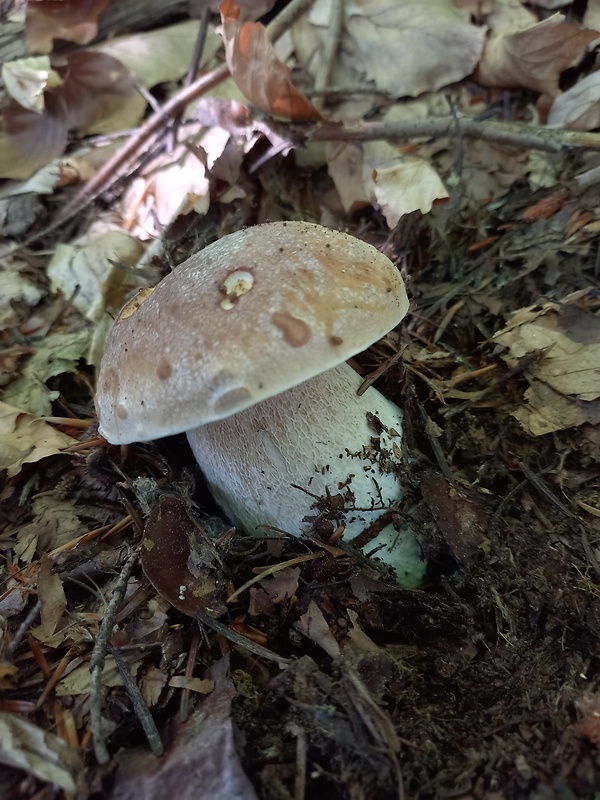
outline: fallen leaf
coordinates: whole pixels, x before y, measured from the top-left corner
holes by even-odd
[[[566,20],[562,14],[558,13],[519,32],[506,32],[500,28],[495,29],[487,42],[475,74],[476,79],[485,86],[512,88],[522,87],[555,96],[559,91],[558,82],[561,73],[580,59],[588,45],[599,38],[598,32],[582,29]]]
[[[416,210],[424,214],[430,211],[435,201],[449,196],[437,172],[428,161],[417,156],[399,156],[393,161],[373,169],[371,175],[371,183],[374,200],[380,207],[390,228],[394,228],[401,217]]]
[[[110,800],[162,800],[166,797],[175,797],[179,800],[199,800],[203,798],[214,800],[258,800],[255,790],[242,768],[237,750],[237,739],[231,717],[231,704],[236,693],[228,673],[230,660],[226,657],[212,667],[209,674],[215,685],[214,689],[196,708],[184,724],[174,726],[170,744],[161,759],[153,756],[146,750],[123,750],[119,756]]]
[[[76,440],[58,431],[48,424],[23,410],[0,401],[0,469],[6,469],[8,478],[18,474],[24,463],[34,463],[44,458],[59,453],[65,448],[75,444]]]
[[[147,88],[151,88],[157,84],[177,81],[186,74],[192,61],[198,34],[198,20],[191,19],[180,23],[160,28],[112,38],[93,47],[89,50],[113,57],[125,66],[131,74]],[[209,25],[202,51],[202,57],[197,69],[203,69],[212,59],[222,46],[222,38],[218,36],[213,27]]]
[[[323,121],[322,115],[294,86],[291,79],[291,70],[279,60],[263,25],[255,22],[240,22],[240,10],[236,0],[223,0],[220,6],[223,24],[223,35],[227,64],[234,81],[249,101],[265,113],[294,120],[311,121]]]
[[[327,88],[331,90],[353,88],[381,92],[396,97],[415,97],[425,92],[436,90],[464,78],[474,70],[482,53],[486,30],[471,23],[468,11],[462,11],[446,0],[405,0],[391,4],[388,0],[353,0],[344,4],[344,24],[336,58]],[[303,15],[293,26],[292,35],[299,66],[315,78],[322,69],[327,46],[330,12],[330,0],[316,0],[307,15]],[[336,118],[362,117],[380,101],[372,96],[360,108],[350,103],[351,114],[343,110]]]
[[[297,624],[298,629],[313,642],[319,646],[333,658],[339,656],[341,651],[338,643],[327,623],[321,610],[314,600],[311,600],[308,609],[300,618]]]
[[[11,97],[23,107],[38,113],[44,109],[44,93],[46,89],[62,85],[62,78],[51,68],[50,59],[46,56],[39,56],[26,58],[4,63],[2,67],[2,77],[4,81],[6,90]]]
[[[516,367],[527,355],[537,353],[541,356],[528,364],[525,374],[531,385],[525,396],[528,406],[517,410],[513,415],[535,435],[566,428],[583,423],[597,421],[600,407],[600,318],[585,307],[589,292],[583,290],[567,297],[561,302],[550,302],[517,311],[504,329],[493,336],[493,340],[509,349],[502,357],[510,367]]]
[[[571,130],[592,130],[600,127],[600,71],[596,71],[585,77],[565,92],[554,98],[547,120],[547,126],[552,127],[567,128]]]
[[[28,0],[26,12],[26,37],[28,50],[36,52],[47,53],[51,52],[54,39],[62,39],[80,44],[85,44],[92,40],[97,34],[97,20],[112,0],[44,0]]]
[[[83,356],[89,343],[90,333],[88,329],[69,331],[52,331],[44,339],[32,342],[36,348],[35,352],[24,365],[18,378],[4,388],[3,398],[5,402],[36,417],[50,416],[52,409],[52,402],[58,394],[47,387],[45,382],[52,377],[77,370],[79,361]]]
[[[41,606],[40,614],[42,631],[46,637],[52,636],[56,631],[67,605],[66,598],[62,582],[59,575],[52,572],[52,559],[45,553],[41,558],[37,582],[37,591]]]
[[[84,768],[78,752],[51,732],[44,730],[19,716],[0,712],[0,762],[6,766],[20,769],[40,780],[58,786],[66,792],[75,793],[77,788],[76,781],[78,773]]]
[[[218,616],[225,611],[226,584],[223,578],[221,566],[211,541],[199,523],[194,522],[188,503],[181,498],[164,495],[156,504],[147,521],[141,548],[141,562],[146,576],[158,593],[176,608],[193,617],[199,610]]]
[[[68,296],[76,285],[78,290],[73,299],[73,304],[88,320],[97,321],[108,312],[114,316],[122,306],[129,291],[145,282],[141,275],[137,276],[133,268],[143,253],[143,248],[139,241],[114,225],[97,221],[80,237],[67,244],[58,244],[47,268],[47,273],[51,280],[52,291],[60,290]]]
[[[79,134],[108,133],[136,125],[143,113],[147,103],[136,89],[129,71],[113,57],[102,53],[81,51],[70,54],[62,66],[56,65],[55,70],[63,82],[61,86],[49,88],[44,92],[44,108],[41,113],[27,109],[13,101],[2,111],[4,129],[0,137],[0,177],[25,179],[63,153],[66,145],[68,132],[72,129]]]

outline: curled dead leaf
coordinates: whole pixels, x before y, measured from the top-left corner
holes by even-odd
[[[228,589],[221,572],[220,563],[210,540],[190,514],[188,503],[181,498],[172,496],[163,496],[151,512],[146,525],[141,551],[141,562],[146,576],[159,594],[177,609],[190,616],[202,611],[218,617],[225,611],[224,599]]]
[[[235,0],[223,0],[220,6],[227,63],[233,79],[248,100],[265,113],[296,120],[311,121],[324,121],[319,111],[294,86],[291,80],[291,70],[279,60],[265,29],[259,22],[240,22],[240,8]]]

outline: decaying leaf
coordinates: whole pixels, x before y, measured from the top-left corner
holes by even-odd
[[[193,616],[200,610],[218,616],[225,611],[224,601],[226,585],[221,572],[220,563],[210,539],[192,519],[188,505],[182,498],[171,496],[162,496],[152,511],[146,525],[141,551],[141,561],[145,574],[159,594],[175,607],[184,613]]]
[[[517,366],[522,358],[534,354],[539,355],[527,365],[526,375],[532,386],[526,395],[528,406],[514,413],[534,436],[598,420],[600,411],[600,318],[586,307],[588,292],[584,290],[567,297],[560,303],[550,302],[522,309],[514,314],[507,327],[494,336],[494,341],[509,349],[502,357],[512,367]]]
[[[251,783],[241,767],[231,716],[231,704],[236,692],[228,673],[229,659],[225,657],[210,669],[210,676],[214,681],[214,690],[201,702],[187,722],[174,728],[172,739],[164,756],[159,759],[144,751],[124,751],[120,754],[111,800],[162,800],[166,797],[176,797],[180,800],[197,800],[204,797],[213,800],[257,800],[257,796]]]
[[[485,38],[485,28],[471,24],[468,11],[463,11],[447,0],[405,0],[393,3],[382,0],[355,0],[344,4],[344,25],[338,53],[327,89],[345,89],[349,86],[388,93],[394,97],[415,97],[425,92],[436,90],[465,77],[473,71],[481,54]],[[298,20],[291,31],[299,64],[314,77],[319,73],[326,50],[331,8],[330,0],[316,0],[308,14]],[[343,118],[363,116],[378,100],[369,97],[368,105],[359,111],[353,102],[351,114],[343,113]]]
[[[47,416],[51,414],[51,404],[58,394],[48,388],[45,383],[49,378],[76,370],[79,360],[83,357],[89,342],[90,334],[87,329],[70,331],[52,331],[43,340],[35,342],[36,350],[23,366],[20,376],[6,387],[3,396],[4,401],[37,417]]]
[[[27,3],[26,22],[26,30],[27,46],[30,51],[45,53],[51,52],[54,39],[62,39],[80,44],[85,44],[92,40],[97,34],[97,20],[112,0],[57,0],[31,0]]]
[[[52,282],[53,291],[59,290],[68,295],[77,286],[78,290],[73,299],[74,306],[90,320],[97,321],[108,312],[114,315],[125,302],[127,292],[144,281],[132,269],[144,251],[140,242],[116,226],[99,222],[89,228],[84,235],[68,244],[58,244],[46,271]]]
[[[46,553],[40,559],[40,570],[38,574],[37,586],[38,598],[42,604],[40,614],[42,631],[46,637],[52,636],[56,631],[67,605],[66,597],[60,576],[52,571],[52,559]]]
[[[55,70],[51,68],[50,59],[46,56],[38,56],[7,62],[2,65],[2,78],[5,84],[6,90],[13,99],[25,108],[40,113],[44,107],[44,93],[46,89],[62,85],[62,80]]]
[[[83,764],[77,751],[67,745],[62,739],[50,732],[44,730],[20,716],[0,712],[0,763],[10,767],[20,769],[42,781],[58,786],[66,792],[75,793],[77,774],[82,770]]]
[[[329,626],[321,610],[315,601],[311,599],[308,609],[300,618],[297,625],[301,632],[328,653],[331,657],[337,657],[340,653],[340,647]]]
[[[0,177],[25,179],[63,153],[66,145],[68,131],[73,130],[79,134],[106,133],[132,126],[141,118],[146,102],[137,91],[128,70],[112,56],[94,52],[78,52],[70,54],[63,65],[55,65],[54,69],[63,83],[44,92],[44,109],[40,112],[29,110],[13,100],[3,111],[4,130],[0,136]]]
[[[562,14],[558,13],[546,19],[518,32],[514,32],[512,20],[509,24],[508,30],[499,26],[494,30],[486,45],[476,72],[476,79],[486,86],[512,88],[523,87],[551,95],[557,94],[560,73],[580,59],[588,45],[599,37],[598,32],[582,29],[565,19]]]
[[[294,86],[291,80],[291,70],[279,60],[263,26],[257,22],[240,22],[240,10],[236,0],[223,0],[220,6],[223,23],[223,33],[227,63],[232,76],[239,88],[250,102],[266,113],[295,120],[307,120],[316,121],[324,119],[320,113]]]
[[[0,401],[0,469],[7,469],[8,478],[16,475],[25,463],[33,463],[51,455],[55,455],[65,448],[74,444],[77,440],[58,431],[47,423],[23,410]]]

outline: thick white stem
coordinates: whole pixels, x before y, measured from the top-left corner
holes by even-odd
[[[350,541],[401,499],[398,471],[402,425],[400,409],[371,387],[361,396],[355,394],[362,380],[346,363],[224,420],[207,424],[187,432],[190,444],[215,498],[237,527],[251,533],[261,526],[271,526],[298,535],[310,529],[312,522],[323,510],[332,521],[346,523],[345,539]],[[392,525],[388,525],[365,549],[368,554],[377,548],[376,556],[402,573],[405,562],[414,560],[416,544],[413,538],[399,535]],[[380,424],[369,422],[369,415],[376,417]]]

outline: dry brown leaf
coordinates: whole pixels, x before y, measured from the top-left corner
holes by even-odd
[[[38,574],[37,587],[38,598],[42,604],[40,613],[42,630],[45,637],[52,636],[56,631],[67,605],[66,597],[60,576],[52,572],[52,559],[45,553],[40,559],[40,569]]]
[[[321,114],[294,86],[291,80],[291,70],[279,60],[263,25],[253,22],[240,22],[240,10],[236,0],[223,0],[220,6],[223,24],[223,35],[225,46],[227,65],[236,84],[250,102],[265,113],[296,120],[323,121]]]
[[[596,71],[584,78],[564,93],[557,96],[554,100],[547,118],[547,125],[551,127],[567,128],[571,130],[588,131],[600,127],[600,71]]]
[[[43,53],[51,53],[54,39],[62,39],[80,44],[86,44],[97,35],[97,20],[112,0],[28,0],[26,15],[26,37],[28,50]]]
[[[472,24],[467,11],[461,11],[448,0],[396,0],[354,0],[344,5],[345,19],[339,47],[327,88],[331,90],[352,88],[388,93],[394,97],[414,97],[458,81],[472,73],[480,57],[485,39],[485,28]],[[321,72],[327,45],[331,0],[316,0],[308,14],[301,17],[293,26],[292,35],[299,65],[314,78]],[[362,95],[360,101],[352,100],[336,108],[336,119],[361,118],[373,107],[382,105],[379,97]]]
[[[76,440],[56,430],[45,422],[18,408],[0,401],[0,469],[7,469],[8,478],[16,475],[25,463],[33,463],[51,455],[55,455],[65,448],[75,443]]]
[[[486,45],[475,74],[476,79],[485,86],[509,88],[522,87],[552,95],[558,94],[558,82],[561,72],[578,61],[589,44],[598,39],[598,32],[582,29],[566,20],[562,14],[558,13],[524,30],[513,32],[499,27],[494,30]]]
[[[532,435],[539,435],[588,422],[594,424],[600,423],[600,382],[598,378],[600,359],[600,317],[585,308],[587,294],[585,290],[569,296],[561,303],[545,303],[541,308],[537,306],[523,309],[515,314],[505,329],[495,335],[493,340],[509,349],[503,357],[510,367],[516,367],[527,355],[539,353],[540,357],[529,364],[525,374],[531,385],[524,396],[528,403],[513,414]]]
[[[75,130],[80,134],[105,133],[126,128],[136,123],[143,112],[146,103],[136,90],[128,70],[111,56],[92,52],[80,52],[67,56],[66,65],[55,67],[56,72],[63,80],[62,86],[48,89],[44,94],[44,111],[40,113],[24,108],[13,100],[3,111],[4,130],[0,135],[0,177],[21,179],[30,177],[34,172],[62,154],[66,146],[68,130]]]
[[[337,657],[341,651],[337,641],[330,629],[321,610],[314,600],[311,600],[307,611],[299,619],[297,626],[301,632],[319,646],[332,657]]]
[[[203,699],[184,724],[173,724],[168,748],[163,757],[158,759],[146,749],[124,751],[118,756],[111,796],[123,800],[135,798],[146,800],[163,800],[171,797],[180,800],[199,800],[203,798],[214,800],[258,800],[255,790],[242,768],[237,749],[238,740],[231,717],[231,704],[236,692],[227,673],[229,660],[224,658],[210,669],[209,676],[215,683],[214,691]]]
[[[0,133],[0,178],[25,179],[63,153],[67,142],[68,120],[65,106],[53,93],[47,92],[45,98],[45,111],[41,114],[23,107],[15,101],[11,101],[2,113],[3,129]]]
[[[2,75],[7,93],[24,108],[40,113],[44,107],[44,93],[46,89],[62,85],[62,79],[51,66],[48,56],[39,56],[26,58],[4,63],[2,67]]]
[[[51,732],[43,729],[15,714],[0,713],[0,763],[13,768],[20,769],[42,781],[55,785],[72,795],[76,793],[76,777],[83,768],[81,759],[75,748],[67,745],[65,741]],[[48,787],[48,796],[55,794],[54,788]]]

